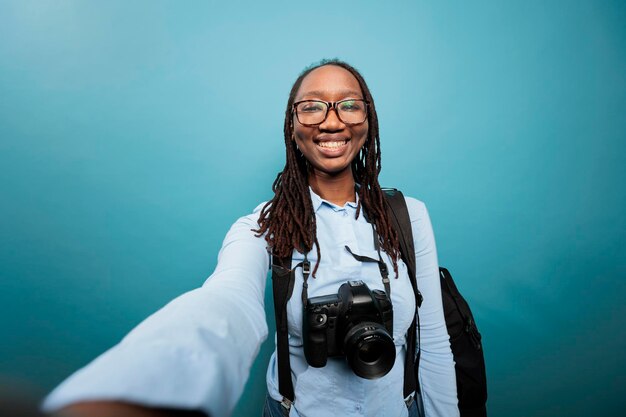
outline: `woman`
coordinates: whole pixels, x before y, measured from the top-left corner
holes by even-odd
[[[415,313],[415,300],[406,267],[399,257],[398,238],[387,216],[377,176],[380,170],[378,123],[374,103],[365,81],[355,69],[341,61],[325,61],[304,71],[293,85],[288,102],[284,127],[287,162],[274,184],[274,198],[234,224],[225,239],[215,271],[201,288],[183,295],[143,322],[117,345],[63,383],[48,398],[43,406],[50,411],[72,404],[64,410],[73,413],[102,412],[109,407],[127,407],[129,412],[160,412],[129,404],[176,409],[202,410],[216,417],[230,414],[244,386],[252,362],[267,334],[263,302],[266,276],[270,263],[268,250],[276,257],[292,256],[293,267],[306,258],[313,266],[308,285],[308,298],[336,294],[341,284],[358,279],[370,288],[385,291],[393,307],[393,337],[396,359],[384,375],[371,379],[358,377],[341,357],[329,357],[324,367],[309,366],[302,347],[308,335],[303,334],[301,289],[304,281],[301,268],[296,268],[294,292],[288,303],[289,353],[295,397],[289,416],[365,415],[370,416],[395,416],[418,415],[414,401],[408,410],[403,397],[405,334]],[[429,218],[424,203],[407,197],[415,242],[418,286],[425,299],[420,309],[421,332],[420,383],[426,416],[458,416],[454,367],[442,310],[436,250]],[[287,414],[278,386],[276,354],[272,355],[267,374],[268,397],[263,415],[275,417]],[[359,261],[353,254],[383,260],[392,272],[390,288],[384,288],[378,264]]]

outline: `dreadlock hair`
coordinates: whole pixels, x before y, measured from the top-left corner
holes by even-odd
[[[359,197],[356,214],[357,219],[362,209],[368,220],[376,229],[381,247],[391,258],[396,279],[398,275],[397,262],[400,256],[398,234],[392,225],[386,209],[385,198],[378,182],[378,176],[381,170],[381,157],[378,121],[373,98],[365,81],[361,75],[355,68],[344,62],[337,59],[321,61],[306,68],[299,76],[291,88],[285,113],[284,134],[286,153],[286,163],[282,172],[278,173],[272,187],[275,196],[263,206],[259,218],[259,229],[253,230],[258,238],[266,232],[265,238],[274,256],[281,257],[291,256],[294,248],[301,253],[307,253],[316,245],[318,259],[312,274],[314,278],[321,259],[320,248],[316,233],[316,221],[309,190],[307,161],[297,148],[293,137],[293,102],[304,78],[315,69],[328,65],[338,66],[347,70],[357,79],[364,97],[367,102],[367,117],[369,127],[366,141],[351,165],[353,175],[356,183],[361,185],[356,189]]]

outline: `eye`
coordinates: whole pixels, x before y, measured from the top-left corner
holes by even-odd
[[[350,112],[358,111],[362,111],[364,106],[362,101],[358,100],[348,100],[344,101],[339,104],[340,110]]]
[[[326,104],[325,106],[325,104],[321,102],[310,101],[308,102],[304,102],[299,104],[297,107],[298,112],[308,113],[321,112],[325,111]]]

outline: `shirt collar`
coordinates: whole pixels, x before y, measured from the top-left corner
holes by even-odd
[[[358,204],[359,200],[358,193],[355,193],[355,202],[347,202],[344,207],[339,206],[322,198],[314,192],[309,185],[309,189],[314,212],[317,212],[320,207],[325,204],[336,210],[342,209],[346,207],[356,208]]]

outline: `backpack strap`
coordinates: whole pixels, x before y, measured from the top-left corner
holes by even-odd
[[[280,258],[272,255],[272,270],[273,296],[277,337],[277,351],[279,391],[283,398],[281,403],[286,409],[290,408],[295,396],[291,374],[288,338],[287,311],[287,303],[292,294],[295,280],[294,272],[291,268],[291,256]]]
[[[392,224],[398,235],[402,260],[403,260],[407,267],[410,280],[415,294],[416,304],[416,313],[407,334],[407,351],[405,359],[404,386],[403,394],[405,399],[412,395],[415,392],[420,393],[418,381],[418,373],[420,353],[419,338],[419,315],[418,310],[421,305],[423,298],[417,286],[416,275],[416,265],[414,244],[409,213],[404,196],[399,190],[391,188],[382,189],[385,194],[388,210]],[[416,348],[416,338],[417,340],[417,350]]]

